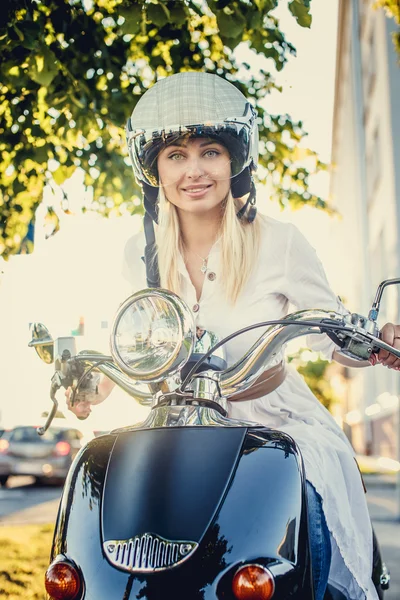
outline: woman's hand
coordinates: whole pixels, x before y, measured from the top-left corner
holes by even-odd
[[[384,342],[400,351],[400,325],[395,325],[391,323],[386,323],[382,329],[380,337]],[[377,355],[373,354],[369,360],[372,365],[379,363],[391,369],[400,370],[400,358],[397,357],[385,350],[381,349]]]
[[[65,392],[67,408],[72,412],[81,420],[86,419],[90,414],[92,405],[100,404],[102,402],[107,398],[113,389],[115,384],[107,377],[100,379],[98,373],[92,373],[90,379],[92,384],[88,389],[87,385],[85,389],[78,392],[75,397],[74,406],[71,405],[72,388],[70,386]]]
[[[78,419],[83,420],[89,416],[91,412],[91,403],[87,400],[79,400],[79,392],[76,396],[75,401],[73,406],[71,403],[71,398],[73,390],[69,386],[65,392],[66,402],[68,409],[76,415]]]

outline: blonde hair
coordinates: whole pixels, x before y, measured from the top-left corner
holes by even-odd
[[[236,214],[243,205],[243,201],[239,199],[234,199],[230,191],[223,205],[223,213],[221,221],[221,267],[222,283],[227,299],[231,304],[235,304],[249,277],[258,257],[260,234],[258,218],[250,224],[245,217],[239,220]],[[180,276],[178,270],[178,252],[183,253],[183,248],[178,216],[176,207],[168,201],[162,188],[160,185],[159,198],[159,221],[156,232],[158,263],[160,275],[161,286],[180,295]]]

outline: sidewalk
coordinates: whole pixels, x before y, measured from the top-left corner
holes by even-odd
[[[9,514],[5,516],[0,516],[0,527],[4,526],[13,525],[40,524],[55,523],[57,515],[60,499],[50,500],[50,501],[35,505],[17,512]]]
[[[391,574],[391,583],[390,588],[385,594],[385,600],[400,600],[400,574],[399,570],[400,560],[400,521],[398,518],[398,511],[397,494],[394,477],[386,476],[366,476],[364,478],[367,489],[367,500],[373,525],[380,545],[383,558],[389,569]]]

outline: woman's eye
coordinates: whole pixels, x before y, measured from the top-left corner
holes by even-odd
[[[208,150],[205,154],[205,156],[212,157],[214,157],[220,155],[220,152],[216,150],[212,149],[213,150]]]
[[[174,153],[168,156],[168,158],[172,160],[179,160],[185,157],[180,153]]]

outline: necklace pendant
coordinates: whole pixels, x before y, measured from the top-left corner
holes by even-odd
[[[202,273],[205,274],[207,270],[207,266],[205,262],[204,262],[200,270],[201,270]]]

